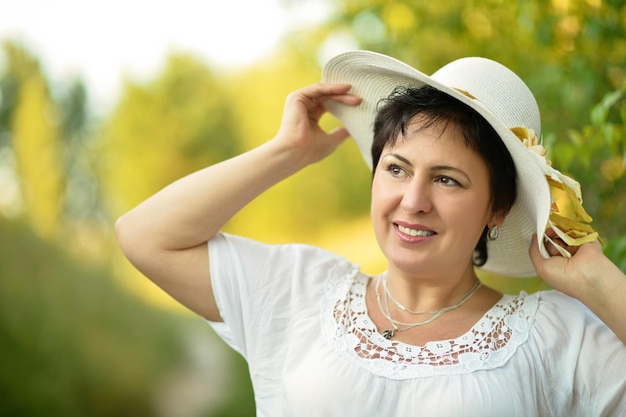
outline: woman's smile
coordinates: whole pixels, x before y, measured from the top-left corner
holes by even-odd
[[[396,222],[394,225],[398,233],[399,238],[403,240],[408,243],[417,243],[426,240],[425,238],[431,237],[436,235],[436,232],[424,226],[420,225],[412,225],[404,223]]]

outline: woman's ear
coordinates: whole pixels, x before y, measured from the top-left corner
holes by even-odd
[[[501,227],[505,219],[507,213],[503,213],[499,212],[497,213],[493,213],[488,222],[487,225],[489,228],[495,225],[496,226]]]

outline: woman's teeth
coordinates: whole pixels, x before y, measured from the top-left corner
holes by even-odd
[[[411,236],[430,236],[434,234],[436,234],[432,231],[424,230],[420,230],[408,228],[400,225],[398,225],[398,228],[401,232]]]

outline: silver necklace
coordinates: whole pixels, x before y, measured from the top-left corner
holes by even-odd
[[[423,315],[428,314],[432,315],[437,313],[439,310],[416,311],[411,310],[403,305],[395,299],[388,288],[386,275],[378,279],[382,279],[382,284],[386,297],[392,301],[396,306],[402,310],[414,315]]]
[[[422,321],[411,323],[406,323],[393,319],[390,312],[389,303],[390,293],[385,290],[384,308],[379,288],[384,276],[379,276],[378,280],[375,287],[375,292],[378,304],[379,307],[384,317],[389,321],[393,328],[382,331],[382,334],[387,340],[394,336],[396,332],[400,332],[428,324],[435,320],[446,312],[453,310],[461,306],[472,297],[482,284],[477,280],[473,287],[460,299],[453,305],[437,310],[418,312],[413,312],[407,308],[407,311],[413,314],[429,314],[432,316]],[[394,302],[396,302],[401,309],[403,306],[391,297]],[[386,276],[383,284],[386,290]]]

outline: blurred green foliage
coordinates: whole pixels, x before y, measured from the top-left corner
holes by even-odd
[[[607,254],[622,270],[626,270],[626,220],[624,216],[626,201],[626,84],[620,88],[607,93],[591,110],[588,124],[578,130],[572,129],[567,132],[569,141],[556,141],[553,135],[548,142],[553,141],[549,155],[555,165],[564,167],[581,182],[582,189],[585,190],[584,201],[589,212],[594,214],[594,222],[607,242]]]
[[[104,196],[115,196],[115,198],[105,198],[110,213],[120,215],[175,179],[209,164],[216,162],[241,151],[240,143],[234,133],[235,120],[224,90],[218,78],[203,64],[193,57],[179,55],[170,58],[162,74],[155,80],[144,85],[130,81],[126,82],[123,97],[99,132],[97,169]],[[215,136],[220,135],[207,145],[207,139]]]
[[[18,223],[0,220],[3,239],[0,244],[0,355],[4,358],[0,378],[0,416],[84,416],[87,409],[100,410],[98,415],[134,416],[151,414],[150,388],[145,382],[162,377],[172,363],[167,357],[181,357],[181,343],[164,332],[175,324],[177,317],[148,309],[119,291],[105,268],[81,262],[70,256],[61,248],[42,241],[26,227]],[[154,315],[159,317],[158,324],[146,325],[154,322]]]
[[[456,58],[471,55],[490,56],[515,70],[535,92],[543,116],[543,139],[555,167],[581,181],[585,205],[607,243],[606,254],[626,271],[626,92],[626,6],[620,0],[438,1],[343,0],[335,3],[335,11],[325,24],[292,32],[275,54],[239,71],[221,73],[189,54],[168,56],[163,71],[152,80],[125,80],[123,93],[113,111],[97,119],[89,112],[89,92],[80,78],[66,83],[48,80],[34,55],[16,42],[4,42],[0,71],[0,300],[0,353],[4,359],[0,376],[0,415],[21,416],[161,416],[168,411],[167,399],[183,391],[190,395],[198,389],[210,402],[178,416],[243,416],[255,413],[244,361],[211,342],[212,333],[201,320],[171,309],[171,302],[145,280],[138,279],[116,247],[111,227],[115,218],[171,181],[197,169],[254,147],[273,136],[278,126],[285,97],[291,90],[319,80],[321,64],[338,48],[349,46],[389,53],[428,73]],[[283,182],[252,203],[227,225],[229,231],[268,241],[300,241],[327,246],[372,269],[383,270],[385,262],[363,247],[369,209],[370,176],[353,143],[347,141],[331,157]],[[547,287],[540,279],[517,280],[496,276],[483,276],[488,283],[505,292],[536,291]],[[190,340],[201,340],[200,356],[233,364],[227,372],[214,370],[218,385],[197,375],[212,374],[212,368],[198,368]],[[324,118],[324,127],[335,127],[335,120]]]
[[[156,309],[137,302],[136,298],[123,291],[111,277],[110,267],[105,264],[81,261],[67,253],[64,247],[43,241],[25,225],[0,219],[0,228],[3,238],[0,243],[0,355],[3,359],[0,375],[0,415],[14,417],[153,416],[164,415],[156,408],[155,391],[177,379],[175,372],[190,372],[198,363],[191,363],[186,351],[189,334],[206,333],[206,325],[202,321]],[[232,385],[232,396],[216,403],[222,410],[215,409],[205,416],[245,416],[254,413],[249,384],[242,383],[248,370],[242,360],[231,355],[231,372],[239,377],[234,383],[222,379],[212,383]],[[207,380],[200,380],[200,387],[210,390],[213,385]],[[185,396],[177,401],[183,409]],[[212,372],[206,366],[203,371]]]

